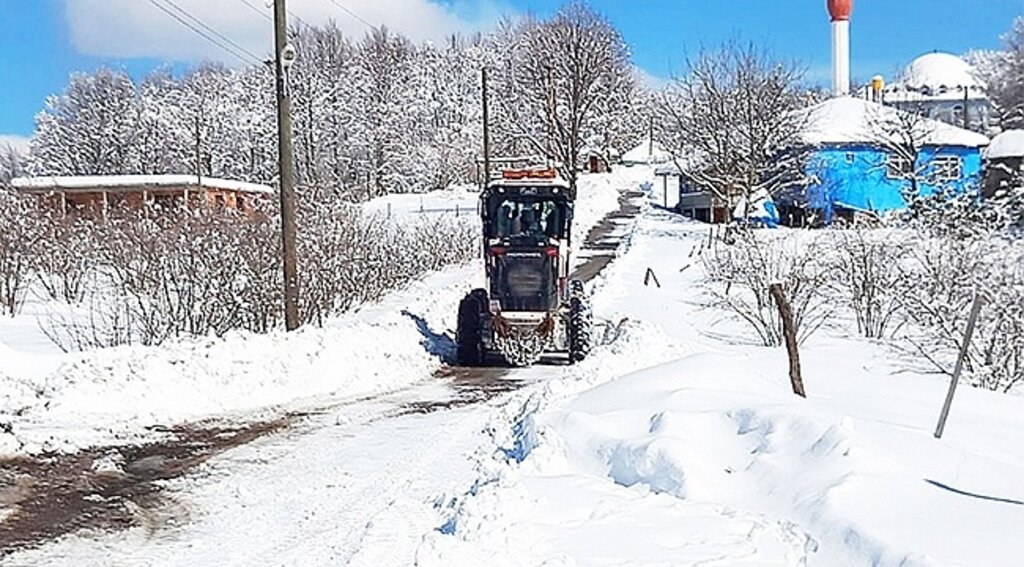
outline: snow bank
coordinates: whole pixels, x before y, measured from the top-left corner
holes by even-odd
[[[475,265],[437,273],[369,308],[332,321],[324,328],[305,328],[293,334],[274,332],[269,334],[237,333],[220,338],[180,340],[157,347],[123,347],[80,353],[49,374],[30,380],[27,366],[19,376],[0,375],[4,395],[0,400],[0,421],[11,423],[23,451],[62,450],[136,436],[148,426],[254,411],[283,404],[303,405],[303,398],[320,397],[317,403],[327,403],[323,396],[345,398],[393,390],[429,377],[451,345],[448,333],[459,299],[482,270]]]
[[[427,536],[417,557],[421,565],[667,565],[709,563],[763,565],[1015,565],[1024,552],[1016,527],[1024,524],[1024,492],[1019,481],[1024,470],[1024,399],[966,388],[960,389],[944,439],[935,441],[931,433],[947,387],[945,379],[908,372],[880,344],[821,333],[802,348],[802,360],[808,400],[790,394],[785,350],[745,345],[729,338],[736,330],[719,313],[701,307],[694,291],[702,276],[690,253],[707,227],[651,212],[630,240],[628,253],[614,264],[596,289],[595,314],[603,320],[623,321],[618,338],[597,349],[594,356],[510,407],[505,417],[516,425],[497,437],[500,461],[455,509],[445,531]],[[641,285],[648,267],[662,280],[660,289]]]

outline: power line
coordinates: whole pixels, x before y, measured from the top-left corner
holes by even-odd
[[[338,0],[328,0],[333,4],[340,9],[349,15],[367,26],[372,30],[378,27],[366,20],[350,9],[341,4]]]
[[[265,12],[259,9],[256,5],[252,4],[249,0],[238,0],[247,6],[252,10],[261,16],[269,21],[273,22],[273,18]]]
[[[159,3],[155,0],[147,0],[153,5],[185,26],[194,32],[212,43],[244,63],[251,64],[253,62],[239,52],[218,40],[171,11],[165,6]]]
[[[267,20],[273,22],[273,18],[267,13],[255,5],[249,0],[238,0]],[[296,13],[289,9],[286,13],[301,24],[307,27],[313,27],[297,15]],[[271,6],[265,6],[269,9]]]
[[[159,8],[163,12],[177,20],[179,24],[187,28],[228,53],[234,57],[245,63],[252,63],[249,59],[243,55],[227,46],[205,32],[194,26],[177,14],[171,11],[165,6],[157,2],[157,0],[150,0],[150,3]]]
[[[249,57],[258,65],[261,58],[243,46],[234,41],[228,37],[222,34],[198,18],[179,6],[174,0],[162,0],[185,16],[209,32],[218,37]]]

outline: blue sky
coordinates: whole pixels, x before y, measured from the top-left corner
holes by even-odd
[[[7,23],[0,41],[0,134],[31,135],[34,114],[41,109],[46,95],[61,91],[71,72],[106,65],[126,69],[137,77],[171,59],[181,68],[198,59],[225,57],[222,52],[141,0],[0,0],[0,21]],[[782,57],[803,62],[812,81],[827,84],[829,59],[829,28],[823,0],[592,0],[592,5],[611,19],[631,44],[636,63],[654,76],[665,77],[681,72],[687,53],[731,39],[748,39],[763,44]],[[973,48],[994,48],[1014,17],[1024,13],[1024,0],[857,0],[852,26],[853,78],[865,78],[878,73],[888,76],[918,55],[935,50],[961,53]],[[451,29],[484,28],[500,13],[532,13],[545,16],[557,10],[559,2],[544,0],[338,0],[365,19],[413,34],[434,28],[442,35]],[[176,0],[180,6],[192,6],[204,21],[259,53],[266,22],[237,0]],[[291,7],[312,21],[334,17],[350,33],[362,33],[366,28],[326,0],[289,0]],[[249,0],[253,5],[265,5],[263,0]]]

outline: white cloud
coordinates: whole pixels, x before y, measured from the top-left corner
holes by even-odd
[[[125,58],[144,57],[180,61],[214,60],[236,65],[239,61],[211,42],[201,37],[147,0],[65,0],[66,18],[74,47],[85,55]],[[342,31],[354,37],[363,37],[369,27],[338,6],[343,6],[374,26],[382,24],[417,41],[440,39],[457,32],[467,33],[485,29],[508,10],[497,0],[463,0],[443,5],[434,0],[335,0],[289,0],[288,7],[291,12],[310,24],[323,24],[333,19]],[[246,50],[242,57],[264,59],[271,52],[273,35],[272,25],[265,16],[272,16],[271,0],[154,0],[174,13],[173,3]]]
[[[20,154],[27,155],[29,151],[29,139],[25,137],[14,135],[0,135],[0,148],[11,147]]]

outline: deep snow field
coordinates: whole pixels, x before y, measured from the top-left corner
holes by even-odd
[[[790,393],[785,350],[756,346],[745,328],[722,311],[701,306],[701,264],[692,254],[708,227],[650,207],[634,225],[617,259],[591,284],[600,343],[589,359],[576,366],[543,366],[508,373],[528,386],[485,403],[453,410],[383,419],[359,417],[401,402],[403,385],[426,383],[441,363],[416,321],[439,333],[451,332],[457,299],[480,277],[478,265],[444,271],[327,326],[298,333],[196,340],[154,349],[132,348],[60,356],[9,347],[32,344],[23,320],[1,325],[0,418],[15,427],[0,452],[26,452],[132,439],[147,425],[212,416],[250,418],[280,406],[308,407],[372,393],[397,392],[312,421],[305,431],[241,447],[207,463],[195,478],[174,480],[167,487],[190,512],[187,524],[152,533],[81,534],[6,558],[14,564],[120,565],[386,565],[465,566],[746,565],[1017,566],[1024,558],[1024,397],[960,388],[942,441],[931,436],[949,382],[909,370],[914,365],[880,344],[847,336],[839,327],[826,327],[808,340],[801,352],[807,400]],[[589,225],[614,208],[618,189],[636,187],[651,171],[642,168],[586,179],[592,190],[576,222]],[[391,197],[392,214],[419,214],[418,197]],[[643,285],[648,267],[656,273],[662,287]],[[475,206],[475,196],[455,192],[450,199]],[[650,198],[662,201],[660,181]]]
[[[603,319],[634,322],[621,340],[532,394],[507,445],[520,447],[520,453],[461,505],[453,517],[454,533],[428,535],[418,557],[423,565],[968,565],[1019,565],[1024,555],[1024,398],[961,387],[942,441],[931,435],[948,385],[944,378],[907,372],[907,363],[882,346],[824,329],[801,349],[807,400],[790,394],[785,350],[753,346],[745,329],[720,312],[699,306],[700,268],[688,253],[706,233],[706,227],[667,213],[649,212],[639,223],[626,254],[609,268],[597,290],[595,312]],[[643,286],[646,268],[653,268],[663,287]]]

